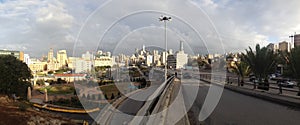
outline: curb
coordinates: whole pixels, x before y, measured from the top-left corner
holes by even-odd
[[[100,109],[98,108],[86,110],[84,109],[69,109],[54,107],[47,106],[47,104],[45,105],[37,104],[33,104],[34,107],[47,110],[52,111],[58,112],[69,113],[73,113],[84,114],[93,112],[100,111]]]

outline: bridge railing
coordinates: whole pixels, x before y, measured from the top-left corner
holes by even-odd
[[[148,116],[152,114],[153,112],[157,110],[157,106],[159,106],[162,100],[161,98],[165,95],[167,90],[170,86],[170,83],[172,83],[175,77],[173,74],[171,77],[167,79],[167,81],[160,85],[160,87],[150,96],[149,96],[148,100],[138,112],[136,116],[136,117],[133,118],[133,120],[131,120],[129,124],[131,125],[140,124],[147,124],[149,117],[145,117],[143,116]]]

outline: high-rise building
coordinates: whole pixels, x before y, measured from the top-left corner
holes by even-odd
[[[77,57],[68,57],[68,68],[71,68],[73,71],[76,67],[75,68],[76,65],[76,60],[80,59]]]
[[[300,34],[295,34],[294,37],[294,44],[295,48],[297,45],[299,48],[300,44]]]
[[[53,52],[53,48],[50,48],[50,49],[48,53],[48,60],[47,60],[49,63],[53,63],[54,61]]]
[[[153,50],[153,64],[156,66],[160,66],[161,64],[160,60],[160,56],[157,50]]]
[[[176,69],[185,68],[185,66],[186,66],[188,61],[188,57],[187,54],[184,53],[183,45],[183,41],[180,41],[180,51],[176,53]]]
[[[69,63],[68,62],[67,54],[66,50],[59,50],[57,53],[57,60],[59,64],[60,67],[65,66]]]
[[[24,62],[29,66],[31,62],[29,54],[24,54]]]
[[[166,63],[166,58],[168,55],[168,53],[164,52],[162,52],[161,58],[161,62],[164,66]]]
[[[93,58],[93,54],[92,54],[88,51],[84,54],[82,54],[82,58],[86,60],[92,60]]]
[[[86,60],[82,58],[81,59],[77,59],[75,62],[75,73],[89,73],[91,71],[92,67],[92,61],[90,60]]]
[[[4,50],[0,50],[0,55],[11,55],[22,61],[24,61],[24,53],[22,51],[18,51]]]
[[[147,66],[151,66],[151,65],[153,62],[153,55],[147,55],[146,58],[146,64]]]
[[[184,50],[183,45],[183,41],[180,41],[180,51],[184,51],[183,48]]]
[[[288,42],[284,41],[282,42],[280,42],[279,45],[279,50],[282,51],[289,51],[289,46]]]
[[[176,57],[172,54],[173,55],[169,54],[167,57],[167,67],[171,69],[175,69],[177,64],[176,65],[177,61],[176,63]]]

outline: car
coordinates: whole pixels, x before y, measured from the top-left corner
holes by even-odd
[[[295,83],[294,83],[289,80],[285,80],[281,81],[276,82],[283,87],[287,87],[292,88],[295,86]]]
[[[253,82],[257,79],[256,78],[254,75],[250,75],[249,77],[249,81],[252,82]]]
[[[273,80],[277,77],[276,74],[272,74],[268,76],[270,77],[269,78],[272,80]]]
[[[187,73],[184,73],[183,76],[184,79],[188,79],[192,78],[191,74]]]

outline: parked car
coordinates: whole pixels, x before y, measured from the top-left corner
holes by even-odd
[[[249,77],[249,81],[252,82],[253,82],[257,79],[256,78],[254,75],[250,75]]]
[[[276,74],[272,74],[268,76],[270,77],[269,78],[272,80],[273,80],[277,77]]]
[[[294,83],[289,80],[284,80],[280,81],[277,81],[277,83],[283,87],[287,87],[292,88],[295,86],[295,83]]]
[[[192,78],[191,74],[187,73],[184,73],[183,76],[184,79],[191,79]]]

